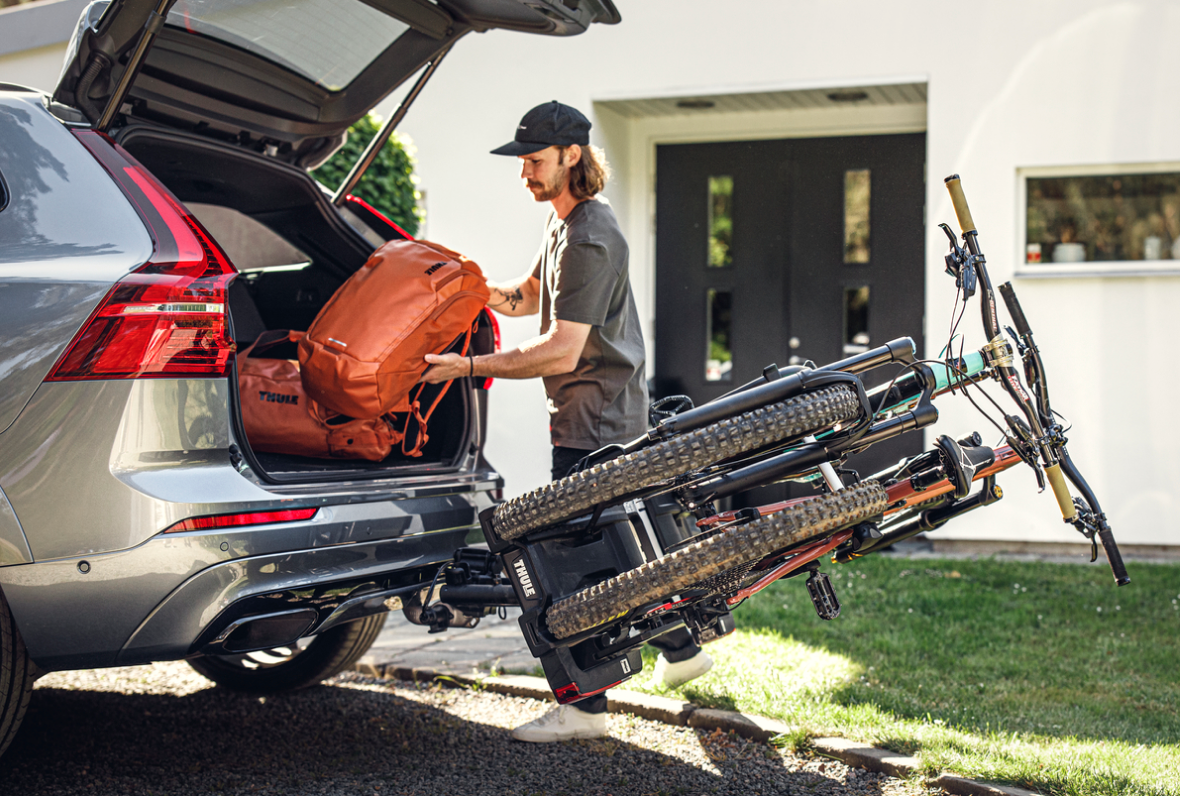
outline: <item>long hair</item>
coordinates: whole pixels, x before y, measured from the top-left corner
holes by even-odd
[[[602,149],[588,145],[581,147],[581,159],[570,168],[569,189],[574,198],[580,200],[590,198],[602,191],[610,176],[610,169]],[[569,147],[559,147],[559,163],[564,161],[565,150]]]

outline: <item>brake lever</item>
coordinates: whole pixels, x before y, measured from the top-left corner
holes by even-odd
[[[1046,487],[1045,476],[1037,459],[1035,444],[1031,431],[1021,418],[1006,413],[1005,418],[1012,433],[1005,435],[1009,446],[1016,452],[1023,462],[1033,469],[1038,485],[1038,492],[1043,492]]]
[[[977,277],[975,269],[975,260],[983,261],[982,255],[974,255],[970,254],[960,246],[951,228],[945,222],[938,225],[947,236],[952,250],[944,258],[946,265],[946,272],[956,278],[956,286],[962,290],[965,298],[970,298],[975,294],[977,287]]]

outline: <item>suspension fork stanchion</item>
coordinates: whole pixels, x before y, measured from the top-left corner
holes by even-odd
[[[835,492],[844,489],[844,485],[842,480],[832,465],[829,461],[824,461],[819,464],[817,469],[821,474],[830,491]],[[813,443],[818,441],[813,434],[803,438],[803,443]]]

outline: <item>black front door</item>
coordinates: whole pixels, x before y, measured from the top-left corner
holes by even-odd
[[[657,213],[655,395],[688,394],[698,405],[758,376],[765,366],[810,360],[822,365],[902,336],[912,336],[921,350],[924,300],[924,234],[923,225],[925,134],[906,134],[659,146],[657,152]],[[920,449],[920,435],[877,446],[852,464],[864,475]],[[882,368],[869,383],[886,380],[894,374]]]

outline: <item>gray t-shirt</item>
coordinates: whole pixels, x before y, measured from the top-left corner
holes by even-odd
[[[628,247],[612,210],[606,202],[592,199],[576,205],[563,221],[552,212],[547,221],[544,239],[532,272],[541,281],[541,334],[547,333],[553,320],[580,322],[593,326],[573,372],[544,378],[551,423],[551,439],[554,446],[588,449],[629,441],[646,432],[647,395],[645,369],[645,350],[638,314],[628,279]]]

